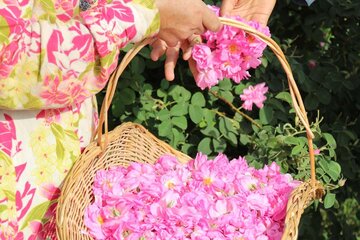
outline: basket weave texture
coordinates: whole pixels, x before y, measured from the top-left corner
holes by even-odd
[[[97,139],[88,145],[69,173],[62,187],[61,195],[58,202],[56,220],[58,240],[90,240],[92,238],[86,234],[86,228],[83,221],[85,208],[93,202],[92,186],[96,172],[101,169],[107,169],[114,166],[128,166],[131,162],[148,163],[152,164],[161,156],[165,154],[170,154],[178,158],[179,162],[187,162],[190,157],[174,149],[164,142],[158,139],[139,124],[129,123],[124,123],[108,133],[107,126],[107,112],[115,92],[117,82],[122,72],[130,61],[144,45],[146,45],[151,40],[146,40],[128,52],[116,71],[110,79],[107,91],[100,114],[100,118],[97,136]],[[298,227],[301,216],[304,211],[314,200],[322,197],[324,193],[323,186],[315,179],[315,166],[312,141],[313,135],[310,128],[303,103],[298,89],[295,82],[289,65],[279,46],[270,38],[246,25],[238,21],[221,18],[221,21],[225,24],[240,28],[250,34],[252,34],[261,39],[270,47],[278,58],[287,76],[294,109],[297,115],[307,131],[307,135],[309,146],[309,154],[311,170],[311,179],[306,181],[294,190],[291,195],[288,202],[285,223],[285,227],[282,240],[293,240],[297,239],[298,233]],[[102,133],[103,123],[105,127],[105,134]]]

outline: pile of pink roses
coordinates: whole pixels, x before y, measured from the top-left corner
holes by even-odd
[[[199,153],[196,158],[185,164],[179,162],[175,157],[166,155],[161,157],[154,165],[147,164],[133,163],[128,168],[120,166],[106,170],[99,170],[95,176],[93,191],[95,198],[94,203],[88,206],[85,211],[84,221],[90,235],[96,239],[126,239],[130,240],[183,239],[196,239],[200,240],[221,239],[272,240],[280,239],[282,234],[287,201],[291,192],[300,183],[287,174],[280,174],[279,166],[274,163],[259,170],[249,166],[243,157],[229,161],[225,155],[220,154],[213,160],[208,160],[207,156]]]

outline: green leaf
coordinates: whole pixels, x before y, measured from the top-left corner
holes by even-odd
[[[203,111],[201,107],[197,105],[190,105],[189,108],[189,115],[191,120],[196,124],[198,124],[203,118]]]
[[[43,219],[44,216],[52,202],[50,201],[46,201],[36,206],[29,211],[24,220],[23,224],[20,229],[22,230],[23,229],[31,222],[35,220],[39,220]]]
[[[296,155],[300,153],[303,149],[303,145],[298,145],[294,147],[291,152],[291,155]]]
[[[323,137],[324,137],[331,148],[336,148],[337,145],[335,140],[333,136],[331,134],[327,133],[323,133]]]
[[[225,125],[225,119],[224,117],[220,117],[219,122],[219,129],[221,134],[225,136],[228,134],[228,131]]]
[[[268,65],[268,59],[267,61],[266,57],[262,57],[261,59],[262,65],[266,68]]]
[[[203,109],[203,115],[208,126],[213,126],[216,122],[215,117],[215,113],[208,109]]]
[[[327,172],[330,177],[331,177],[333,181],[337,181],[340,176],[341,172],[341,167],[338,163],[334,161],[330,161],[328,164],[328,170]]]
[[[126,89],[122,89],[119,91],[117,93],[119,97],[119,100],[123,103],[121,104],[128,105],[133,104],[135,101],[136,96],[134,90],[133,90],[129,88],[124,88]]]
[[[167,91],[164,90],[160,88],[160,89],[157,90],[157,96],[161,98],[165,98],[163,97],[167,96]]]
[[[171,120],[172,124],[179,127],[180,128],[184,130],[187,128],[187,121],[186,117],[182,116],[175,116],[177,117],[173,117]]]
[[[326,160],[322,159],[319,160],[321,161],[318,161],[319,164],[322,169],[326,172],[328,171],[329,165],[328,167],[328,162]]]
[[[251,142],[251,141],[248,135],[244,134],[240,134],[240,140],[241,144],[246,145]]]
[[[331,182],[331,180],[327,175],[323,175],[325,176],[322,176],[323,181],[327,184]]]
[[[175,101],[180,102],[184,102],[190,100],[191,96],[191,95],[190,91],[189,91],[183,87],[178,85],[173,85],[171,88],[170,86],[169,95],[172,96]]]
[[[114,101],[112,105],[111,106],[111,113],[116,117],[120,117],[125,111],[125,107],[121,102],[115,101]],[[118,99],[118,97],[116,97],[115,100]]]
[[[188,108],[189,104],[187,103],[180,103],[175,105],[171,108],[170,112],[171,116],[183,116],[187,114],[188,112]]]
[[[219,94],[221,96],[227,100],[227,101],[232,102],[233,102],[234,98],[233,94],[229,91],[220,91]]]
[[[289,92],[281,92],[279,93],[274,97],[276,98],[286,102],[290,104],[291,106],[292,102],[291,96]]]
[[[211,149],[210,143],[211,145],[211,138],[207,137],[202,139],[198,146],[198,151],[204,154],[208,154],[207,155],[211,154],[212,150]]]
[[[316,168],[316,173],[320,176],[324,174],[325,174],[324,170],[321,168]]]
[[[201,120],[199,123],[199,127],[201,128],[205,128],[207,126],[207,122],[205,120]]]
[[[164,121],[160,123],[158,127],[159,136],[164,136],[162,137],[169,136],[170,136],[172,132],[171,133],[172,125],[171,121]]]
[[[233,141],[234,137],[233,136],[235,135],[235,140],[237,135],[233,134],[237,132],[236,131],[231,122],[229,119],[222,117],[219,120],[219,127],[220,133],[226,137],[228,139],[232,139],[232,142],[235,142]],[[237,144],[237,140],[236,140],[236,144]]]
[[[179,143],[179,142],[183,142],[185,138],[184,134],[177,129],[176,128],[172,128],[173,137],[172,142],[173,140],[172,146],[176,147]]]
[[[209,136],[215,138],[216,138],[220,137],[220,133],[218,129],[212,126],[209,126],[209,124],[206,128],[201,130],[201,131],[204,135]]]
[[[236,86],[234,91],[236,95],[238,95],[242,94],[244,89],[248,87],[248,84],[244,84],[240,83],[240,84]]]
[[[278,112],[280,111],[284,113],[286,113],[286,112],[285,108],[283,104],[280,100],[273,98],[271,98],[267,100],[267,105],[271,105],[276,113],[280,113]],[[275,116],[278,118],[280,117]]]
[[[304,103],[307,109],[310,110],[316,110],[314,109],[318,108],[319,102],[317,98],[314,94],[308,94],[305,98]]]
[[[298,138],[291,136],[287,136],[286,138],[285,136],[284,143],[291,145],[298,145],[300,142]]]
[[[192,96],[191,100],[191,104],[194,105],[202,107],[204,107],[206,103],[205,99],[202,93],[201,92],[197,92]]]
[[[169,82],[170,81],[168,81],[164,79],[163,79],[160,84],[161,89],[166,90],[168,89],[170,85]]]
[[[237,140],[237,136],[232,132],[228,132],[230,133],[226,136],[225,136],[230,142],[232,146],[236,146],[238,141]]]
[[[163,121],[170,120],[170,111],[167,109],[163,109],[159,111],[157,115],[157,118],[163,122]]]
[[[182,152],[188,155],[189,155],[190,152],[192,148],[193,148],[195,147],[191,144],[186,143],[182,145],[181,150]]]
[[[227,118],[224,119],[225,126],[228,131],[233,133],[237,133],[237,131],[234,126],[232,122]]]
[[[221,140],[216,139],[212,139],[213,143],[214,152],[219,153],[221,153],[225,151],[226,149],[226,141],[223,140],[225,139],[219,139]]]
[[[151,53],[151,51],[148,45],[147,47],[143,47],[139,53],[138,54],[146,59],[151,59],[150,55]]]
[[[278,138],[274,137],[270,137],[267,143],[267,146],[270,148],[274,148],[279,146],[279,143]]]
[[[325,209],[327,209],[331,208],[334,204],[336,199],[336,195],[332,193],[327,193],[324,200],[324,205]]]
[[[218,87],[222,90],[231,90],[232,86],[232,84],[230,80],[230,79],[225,78],[224,80],[220,81],[219,82]]]
[[[267,106],[268,107],[264,107],[260,109],[259,114],[260,119],[261,123],[265,125],[270,123],[272,120],[274,115],[274,111],[271,107]]]
[[[143,60],[144,59],[138,56],[135,56],[130,63],[130,68],[131,72],[133,75],[138,74],[140,74],[144,72],[145,68],[145,61]]]
[[[331,158],[335,157],[336,153],[334,149],[328,149],[329,155]]]
[[[322,104],[329,104],[331,101],[331,96],[328,90],[326,89],[322,89],[322,91],[319,91],[318,95],[317,93],[317,96],[319,100]]]

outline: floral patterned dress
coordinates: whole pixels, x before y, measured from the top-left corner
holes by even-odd
[[[55,212],[56,199],[59,195],[59,187],[71,167],[83,149],[89,142],[97,121],[97,113],[94,95],[104,87],[110,75],[117,65],[119,50],[129,42],[134,42],[156,33],[159,27],[159,19],[154,0],[90,0],[86,2],[77,0],[0,0],[0,240],[17,239],[55,239],[54,224],[50,224]],[[86,8],[79,8],[85,3]]]

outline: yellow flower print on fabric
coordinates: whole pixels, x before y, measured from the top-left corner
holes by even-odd
[[[44,148],[47,148],[51,139],[50,136],[51,138],[52,133],[50,127],[42,125],[41,125],[32,132],[30,134],[30,142],[31,148],[35,156],[39,157],[39,156],[43,155]]]
[[[56,162],[56,158],[55,157],[51,160],[53,161],[37,161],[36,166],[34,169],[34,173],[32,177],[35,178],[34,180],[37,185],[41,185],[44,183],[54,182],[53,181],[53,179],[57,176],[53,175],[56,173],[56,166],[53,164]],[[51,154],[54,155],[56,154]]]

